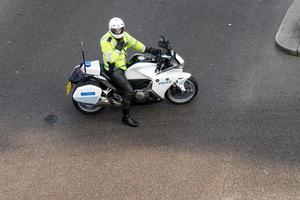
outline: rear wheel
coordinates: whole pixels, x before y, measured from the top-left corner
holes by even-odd
[[[78,102],[73,99],[73,104],[77,110],[84,114],[89,115],[100,113],[101,111],[105,109],[106,108],[102,106],[96,107],[94,107],[93,104],[90,104]]]
[[[175,85],[172,86],[167,90],[165,95],[166,97],[171,103],[176,104],[184,104],[189,102],[193,100],[196,96],[198,92],[198,84],[196,80],[196,79],[191,76],[188,80],[185,81],[184,86],[186,90],[187,91],[183,91]]]

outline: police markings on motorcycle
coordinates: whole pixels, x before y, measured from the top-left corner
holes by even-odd
[[[184,61],[170,46],[168,41],[162,37],[159,42],[160,47],[165,49],[166,53],[162,55],[157,55],[163,57],[163,64],[158,66],[157,61],[162,59],[160,58],[154,58],[146,54],[134,54],[128,63],[128,68],[125,72],[126,77],[132,85],[134,90],[134,96],[133,101],[137,102],[158,101],[163,98],[167,98],[171,103],[178,104],[188,103],[194,99],[198,92],[198,85],[196,80],[192,77],[190,73],[183,72],[184,65]],[[85,61],[80,65],[75,67],[70,78],[66,88],[67,95],[73,90],[72,97],[74,106],[81,112],[85,114],[93,114],[98,113],[106,107],[121,106],[122,104],[122,98],[115,98],[120,97],[120,93],[107,78],[102,65],[97,59],[93,61]]]
[[[171,79],[170,81],[168,77],[165,81],[161,81],[158,79],[155,81],[160,83],[158,84],[161,85],[172,83]]]

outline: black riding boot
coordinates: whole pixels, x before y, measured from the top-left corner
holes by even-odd
[[[130,117],[129,112],[130,103],[130,99],[133,93],[133,89],[130,83],[127,79],[123,70],[119,69],[117,69],[110,74],[110,76],[113,82],[122,92],[122,96],[123,102],[122,100],[123,111],[123,115],[122,122],[127,125],[134,127],[136,127],[138,126],[138,122],[137,122]]]
[[[122,122],[127,125],[134,127],[137,127],[138,126],[138,122],[132,119],[129,114],[129,109],[123,109],[123,113]]]

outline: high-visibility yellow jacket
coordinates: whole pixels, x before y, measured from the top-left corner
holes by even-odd
[[[124,48],[120,51],[116,49],[115,48],[117,44],[117,39],[116,39],[108,32],[101,38],[100,43],[101,48],[103,55],[103,60],[105,69],[108,70],[108,62],[112,64],[114,63],[116,67],[123,69],[121,70],[125,70],[127,69],[126,65],[127,49],[129,48],[133,48],[133,49],[142,53],[145,52],[146,47],[145,46],[145,45],[140,42],[126,32],[124,32],[123,39],[125,43],[125,44]]]

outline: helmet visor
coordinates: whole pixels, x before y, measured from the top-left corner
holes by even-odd
[[[114,34],[119,35],[123,33],[124,31],[124,27],[120,28],[111,28],[111,32]]]

